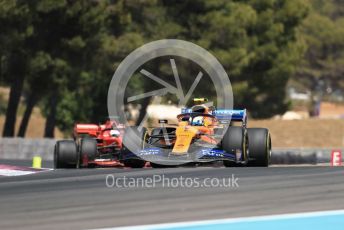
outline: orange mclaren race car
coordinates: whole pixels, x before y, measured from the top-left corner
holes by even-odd
[[[118,123],[114,120],[108,118],[104,123],[99,125],[93,124],[76,124],[74,128],[74,140],[65,140],[57,141],[54,153],[54,162],[55,168],[68,168],[91,167],[98,166],[102,167],[111,166],[122,166],[122,165],[131,167],[132,160],[126,161],[121,161],[122,139],[124,131],[125,133],[124,125]]]
[[[266,167],[269,165],[271,154],[271,138],[268,129],[262,128],[246,128],[247,118],[246,110],[227,110],[210,108],[203,104],[187,108],[182,109],[181,114],[177,115],[178,123],[175,127],[167,124],[167,120],[159,120],[160,127],[152,129],[150,136],[144,128],[145,135],[140,131],[143,145],[136,145],[144,147],[133,152],[129,151],[123,155],[124,159],[133,159],[151,162],[151,167],[163,167],[167,165],[176,165],[207,162],[222,161],[226,167],[242,165],[245,166],[261,166]],[[206,101],[207,100],[197,98],[195,102]],[[131,134],[126,133],[127,136]]]

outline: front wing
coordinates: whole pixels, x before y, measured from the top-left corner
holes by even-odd
[[[237,158],[235,153],[228,153],[221,149],[215,148],[202,148],[193,153],[177,154],[173,154],[169,148],[169,150],[158,148],[152,147],[154,148],[146,148],[137,152],[137,154],[133,154],[125,156],[126,159],[133,158],[141,158],[147,161],[151,162],[158,162],[162,163],[166,162],[168,164],[175,162],[176,163],[205,162],[218,161],[223,160],[227,160],[236,162]]]

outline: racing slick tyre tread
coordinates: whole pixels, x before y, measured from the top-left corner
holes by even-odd
[[[64,168],[76,168],[78,163],[78,155],[77,146],[74,140],[62,140],[61,141],[57,141],[55,146],[54,153],[54,167],[55,169]]]
[[[79,161],[82,161],[83,156],[86,155],[87,155],[88,162],[89,161],[94,161],[96,157],[97,153],[97,143],[96,139],[90,138],[82,138],[80,142],[80,154]],[[84,165],[83,166],[87,167],[90,165]]]
[[[246,129],[242,127],[230,126],[229,126],[226,132],[223,137],[222,142],[222,148],[227,152],[234,153],[235,155],[235,150],[240,149],[241,149],[244,154],[245,152],[245,158],[247,158],[248,140],[247,133]],[[223,161],[224,166],[227,167],[234,167],[241,166],[235,162],[231,161]]]
[[[249,149],[249,157],[252,158],[252,161],[249,161],[249,166],[260,167],[268,167],[270,162],[271,154],[271,137],[268,129],[262,128],[250,128],[248,129]]]
[[[131,129],[130,131],[126,130],[123,139],[123,145],[126,141],[131,139],[132,132],[134,131],[136,135],[140,137],[140,143],[138,143],[138,148],[139,148],[143,149],[147,139],[148,133],[147,129],[144,126],[140,131],[136,128],[138,127],[132,127],[128,128]],[[146,163],[144,160],[137,158],[133,158],[131,159],[125,159],[124,158],[123,163],[125,167],[138,168],[142,168],[144,167]],[[123,151],[124,155],[132,153],[131,152],[125,145]]]
[[[143,168],[145,165],[145,161],[144,161],[140,159],[130,159],[126,160],[123,162],[125,167],[136,168]]]
[[[150,162],[151,167],[154,168],[175,168],[178,166],[174,165],[165,165],[156,163]]]

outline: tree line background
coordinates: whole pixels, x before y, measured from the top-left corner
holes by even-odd
[[[35,0],[0,0],[0,85],[10,87],[10,94],[8,102],[0,101],[0,110],[6,117],[3,133],[5,137],[24,136],[34,107],[38,105],[46,119],[44,130],[44,137],[53,137],[55,127],[66,133],[71,131],[75,121],[84,122],[97,122],[107,114],[107,90],[112,76],[117,66],[131,51],[148,42],[160,39],[173,38],[186,40],[197,44],[210,51],[222,64],[230,76],[235,98],[235,107],[246,107],[253,118],[268,118],[274,115],[283,113],[290,108],[291,103],[286,96],[286,87],[288,83],[303,90],[307,89],[314,93],[325,92],[329,88],[334,92],[341,94],[344,87],[344,3],[340,0],[162,0]],[[19,129],[15,131],[15,126],[20,100],[24,97],[26,106]],[[149,85],[139,84],[132,86],[134,90],[143,91],[148,89]],[[206,88],[203,96],[211,96]]]

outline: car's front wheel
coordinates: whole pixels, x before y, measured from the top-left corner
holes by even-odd
[[[66,168],[76,168],[78,165],[78,154],[77,147],[75,141],[71,140],[62,140],[56,142],[54,152],[54,167],[55,169]]]
[[[134,151],[139,151],[143,149],[147,141],[148,137],[148,133],[147,129],[143,127],[143,128],[139,129],[138,127],[128,127],[125,131],[125,133],[123,139],[123,144],[124,146],[122,152],[123,158],[122,163],[123,163],[125,167],[138,168],[143,168],[145,165],[146,161],[145,161],[137,156],[136,156],[135,152],[131,152]]]
[[[262,128],[250,128],[248,129],[249,149],[249,155],[250,157],[249,166],[262,167],[268,167],[270,163],[271,153],[271,136],[268,129]]]
[[[248,138],[246,129],[242,127],[230,126],[229,126],[224,135],[222,141],[222,147],[226,152],[236,154],[237,150],[241,152],[241,156],[240,163],[237,163],[235,159],[231,160],[227,160],[223,161],[224,166],[226,167],[230,167],[241,166],[243,162],[247,162],[248,156]]]
[[[80,152],[80,156],[79,160],[81,163],[79,164],[83,167],[85,167],[94,166],[88,163],[94,161],[97,155],[97,143],[96,139],[90,138],[82,138],[80,142],[80,146],[79,150]]]

